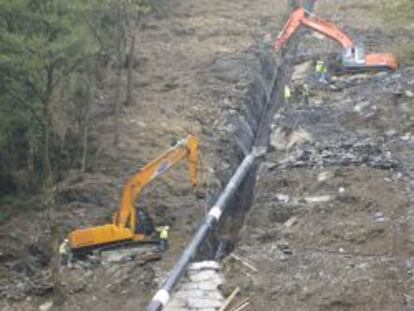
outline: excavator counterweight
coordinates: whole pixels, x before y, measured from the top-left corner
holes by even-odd
[[[288,41],[299,29],[302,26],[306,27],[330,38],[334,40],[341,45],[343,49],[342,54],[342,66],[347,70],[351,72],[360,71],[383,71],[385,70],[394,71],[398,69],[398,61],[395,55],[387,53],[381,54],[365,54],[364,48],[355,44],[351,38],[334,24],[315,17],[310,17],[306,10],[302,8],[297,8],[291,15],[285,26],[274,44],[274,49],[279,49],[285,46]]]
[[[189,164],[190,180],[193,187],[197,186],[198,162],[198,138],[190,134],[188,137],[180,141],[173,147],[148,164],[131,177],[124,188],[120,205],[119,212],[114,213],[112,224],[108,224],[89,228],[75,230],[68,235],[70,248],[75,252],[115,244],[121,242],[128,242],[139,241],[144,242],[149,240],[144,232],[136,232],[138,222],[136,214],[135,202],[142,189],[154,179],[165,174],[168,170],[181,161],[187,159]]]

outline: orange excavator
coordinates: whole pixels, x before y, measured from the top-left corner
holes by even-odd
[[[136,173],[127,183],[124,187],[121,201],[119,211],[114,213],[112,224],[108,224],[100,226],[76,230],[70,233],[68,237],[70,247],[73,253],[80,252],[107,246],[133,242],[147,242],[151,240],[143,233],[136,233],[139,219],[137,221],[135,203],[137,198],[143,188],[156,178],[161,176],[180,161],[187,159],[189,166],[190,180],[193,187],[197,187],[198,161],[198,138],[192,135],[190,135],[179,142],[173,147],[148,164]]]
[[[290,17],[284,28],[277,39],[274,45],[274,49],[281,49],[302,25],[326,36],[334,40],[344,48],[341,56],[342,64],[346,72],[377,71],[394,71],[398,69],[398,62],[396,56],[388,53],[380,54],[365,54],[364,47],[362,46],[357,46],[349,36],[332,23],[315,17],[311,17],[305,9],[301,7],[293,12]]]

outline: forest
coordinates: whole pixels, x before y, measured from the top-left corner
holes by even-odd
[[[54,0],[19,0],[15,1],[1,0],[0,5],[0,198],[4,203],[19,204],[18,200],[31,194],[43,193],[59,181],[67,170],[74,169],[85,172],[96,153],[90,129],[93,125],[92,107],[100,104],[103,93],[109,94],[114,125],[114,137],[112,143],[116,146],[118,141],[116,125],[121,105],[129,105],[131,101],[132,72],[134,64],[134,57],[136,30],[142,27],[145,16],[162,8],[161,1],[132,0],[76,1]],[[108,80],[115,85],[109,90]],[[4,210],[0,215],[0,219],[6,217]]]
[[[256,125],[265,120],[266,152],[242,189],[245,196],[235,196],[233,209],[213,232],[194,260],[217,260],[222,266],[223,282],[218,289],[224,297],[241,288],[236,300],[250,299],[251,310],[265,310],[271,307],[295,310],[414,310],[413,246],[414,220],[413,207],[414,81],[414,0],[327,1],[317,0],[0,0],[0,240],[0,310],[144,310],[171,271],[249,149],[242,141],[258,137]],[[74,231],[115,223],[126,182],[147,164],[189,134],[199,138],[199,182],[195,191],[189,186],[187,166],[177,167],[146,186],[132,206],[147,212],[156,227],[169,227],[169,249],[146,257],[122,255],[124,248],[99,250],[73,260],[73,267],[61,262],[60,248]],[[272,48],[293,10],[307,2],[315,4],[315,17],[332,22],[359,43],[361,37],[367,54],[384,53],[395,55],[400,65],[396,71],[337,74],[329,68],[331,81],[315,81],[315,64],[323,59],[327,65],[340,59],[342,47],[324,36],[300,29],[285,50]],[[263,113],[261,105],[275,105],[272,115]],[[279,91],[288,85],[292,92],[290,99]],[[271,102],[275,93],[281,105]],[[257,269],[255,273],[243,261]]]

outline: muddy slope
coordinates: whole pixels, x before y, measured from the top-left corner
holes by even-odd
[[[253,206],[246,218],[235,253],[240,255],[260,270],[255,274],[231,259],[226,261],[228,291],[239,285],[243,288],[243,296],[251,296],[251,310],[413,310],[412,256],[414,249],[412,236],[414,227],[412,192],[414,160],[412,152],[413,143],[414,97],[413,68],[403,67],[399,72],[385,75],[362,75],[335,80],[336,90],[308,81],[311,88],[310,102],[307,106],[299,91],[304,79],[299,77],[293,84],[298,91],[285,111],[277,113],[274,117],[270,151],[258,174],[257,192]],[[334,49],[325,41],[308,34],[299,45],[298,54],[315,58]],[[371,33],[368,39],[372,49],[385,48],[374,44],[384,37]],[[335,5],[321,1],[320,12],[335,11]],[[371,18],[374,2],[358,11]],[[361,15],[356,15],[355,24],[359,23]]]
[[[173,141],[193,132],[200,136],[203,161],[201,176],[201,186],[196,198],[187,181],[186,167],[178,168],[172,174],[148,187],[140,198],[140,204],[150,212],[158,223],[165,222],[171,225],[171,248],[161,261],[143,265],[139,262],[66,270],[61,274],[67,296],[65,304],[59,310],[112,310],[120,307],[124,310],[144,309],[155,288],[160,284],[182,250],[217,192],[224,184],[242,152],[238,143],[230,137],[235,129],[230,115],[247,106],[222,92],[220,81],[226,77],[227,69],[216,74],[212,69],[219,59],[236,55],[258,41],[278,23],[286,3],[266,0],[260,1],[176,1],[170,3],[168,10],[149,20],[138,36],[136,79],[134,93],[135,105],[123,108],[120,126],[121,134],[119,161],[115,161],[117,153],[112,146],[114,125],[110,114],[111,94],[103,94],[99,109],[103,111],[96,120],[93,134],[99,145],[99,159],[93,163],[93,170],[80,177],[75,171],[62,183],[58,200],[58,216],[61,237],[74,228],[100,224],[110,221],[111,214],[116,208],[123,185],[135,168],[140,167],[166,149]],[[34,268],[41,281],[48,268],[47,233],[44,214],[40,205],[38,209],[19,213],[8,223],[1,226],[2,241],[0,279],[1,299],[0,308],[8,310],[38,310],[39,305],[52,299],[54,295],[49,290],[41,291],[42,296],[33,295],[33,289],[26,281],[26,272]],[[253,51],[241,61],[246,64],[255,63],[247,71],[259,66]],[[228,81],[228,86],[236,87],[237,81]],[[240,74],[236,73],[233,79],[239,79]],[[38,259],[43,256],[47,259],[43,262]]]

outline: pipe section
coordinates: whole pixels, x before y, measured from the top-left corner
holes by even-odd
[[[174,288],[186,270],[187,267],[190,262],[195,256],[200,245],[205,239],[214,226],[219,220],[225,209],[228,203],[254,164],[256,159],[264,154],[266,149],[262,147],[255,147],[252,152],[246,156],[226,186],[216,202],[204,219],[203,223],[199,227],[191,242],[184,251],[179,259],[176,263],[162,287],[162,288],[157,291],[146,310],[149,311],[161,311],[170,299],[170,296]]]
[[[266,100],[267,104],[263,110],[260,117],[258,129],[253,142],[254,146],[252,151],[244,159],[230,180],[214,205],[211,209],[198,229],[192,240],[176,263],[163,285],[157,292],[152,299],[146,310],[149,311],[161,311],[169,301],[174,288],[186,270],[187,266],[195,256],[200,246],[212,229],[219,220],[231,199],[255,163],[255,160],[266,152],[266,148],[259,146],[267,145],[268,135],[265,135],[265,129],[268,119],[272,117],[271,108],[277,103],[282,102],[280,88],[284,86],[284,78],[281,82],[275,79],[273,82],[272,91],[268,95]],[[316,0],[305,0],[305,7],[310,14],[313,10]],[[278,73],[276,77],[284,76],[285,66],[281,65],[278,69]],[[292,1],[295,7],[298,1]]]

